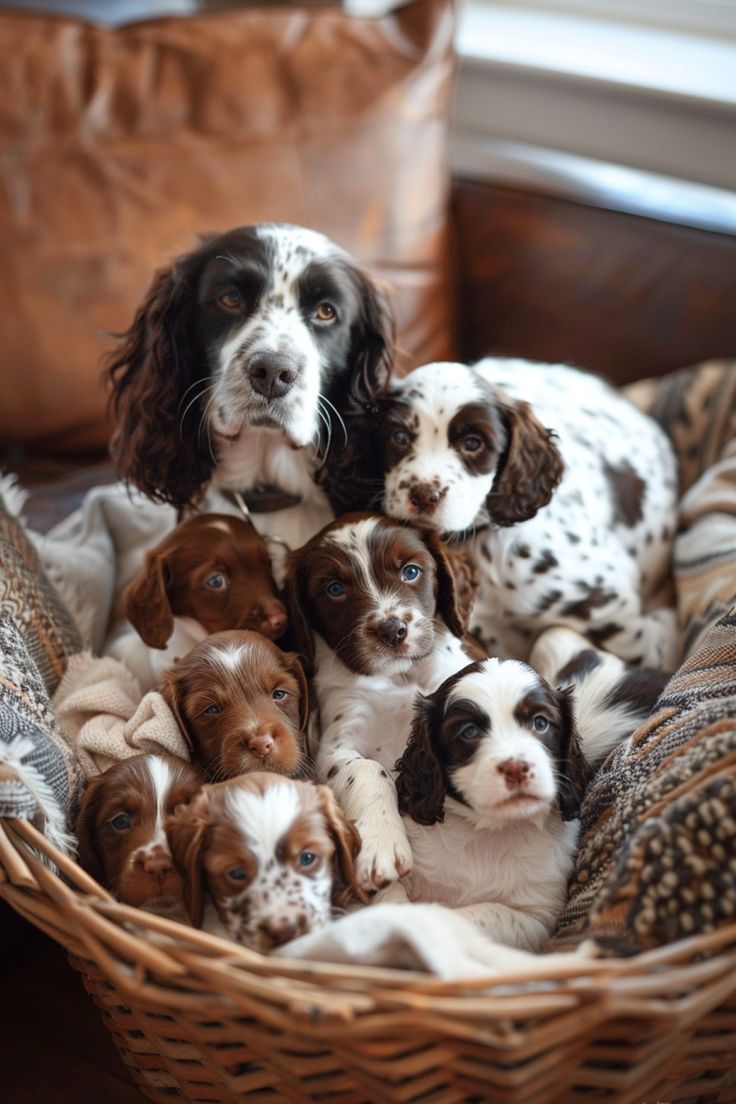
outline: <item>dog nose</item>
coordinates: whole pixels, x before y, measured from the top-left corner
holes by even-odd
[[[379,623],[376,629],[377,634],[382,641],[391,647],[395,647],[401,643],[405,638],[407,634],[407,623],[396,617],[391,617]]]
[[[268,936],[274,946],[280,946],[292,940],[306,931],[306,917],[302,912],[293,917],[273,917],[263,922],[260,926],[261,930]]]
[[[273,749],[274,739],[271,733],[264,733],[260,732],[248,738],[247,749],[254,755],[259,758],[266,758]]]
[[[297,372],[292,361],[283,355],[271,353],[260,353],[255,355],[248,361],[247,372],[253,390],[267,399],[279,398],[285,395],[292,387],[297,377]]]
[[[274,640],[285,630],[287,622],[287,616],[285,608],[281,602],[276,600],[264,606],[262,611],[263,619],[267,622],[269,629],[273,634]]]
[[[143,871],[147,874],[160,879],[172,871],[172,863],[171,856],[163,851],[156,851],[145,856],[143,860]]]
[[[509,789],[513,789],[521,787],[529,778],[531,771],[530,764],[524,760],[512,758],[498,764],[497,771],[504,776],[506,784]]]
[[[428,483],[416,483],[409,489],[409,498],[412,504],[420,511],[424,513],[433,513],[444,496],[447,490],[440,490],[436,485]]]

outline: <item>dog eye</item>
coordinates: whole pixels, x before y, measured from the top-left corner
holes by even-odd
[[[409,445],[411,440],[407,430],[399,428],[400,429],[395,429],[391,435],[391,439],[393,443],[402,447],[405,447]]]
[[[471,723],[463,727],[458,734],[461,739],[469,741],[475,740],[481,736],[481,729],[476,725]]]
[[[483,446],[483,441],[480,436],[473,434],[468,434],[462,440],[462,446],[465,452],[478,452]]]
[[[215,301],[226,310],[232,312],[239,311],[242,307],[243,301],[239,293],[232,291],[223,294]]]
[[[271,696],[273,700],[279,701],[284,699],[288,696],[288,692],[282,689],[278,688],[273,690]]]
[[[346,589],[344,584],[338,580],[333,580],[329,582],[325,588],[325,593],[331,598],[336,599],[345,595],[345,591]]]
[[[126,830],[131,827],[131,820],[129,814],[122,813],[115,816],[110,822],[113,828],[120,831]]]
[[[417,580],[422,573],[421,568],[417,565],[412,563],[404,566],[401,571],[400,576],[401,579],[406,582],[412,582]]]
[[[235,867],[227,872],[229,879],[236,881],[245,881],[247,876],[244,867]]]
[[[534,716],[533,721],[533,727],[536,732],[542,734],[546,733],[550,727],[550,723],[546,717],[540,714]]]
[[[330,322],[336,320],[337,314],[335,307],[329,301],[324,301],[318,305],[313,316],[315,320],[323,322]]]
[[[223,574],[214,574],[207,579],[205,584],[209,589],[218,590],[223,588],[226,586],[227,580]]]
[[[307,869],[315,865],[318,860],[318,858],[316,854],[310,851],[305,850],[299,854],[298,859],[299,868]]]
[[[206,714],[211,715],[218,714],[222,712],[222,707],[218,704],[212,704],[206,708],[203,712]]]

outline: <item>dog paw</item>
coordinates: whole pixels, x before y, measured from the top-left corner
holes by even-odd
[[[361,849],[356,862],[356,877],[359,884],[365,892],[371,893],[397,880],[412,868],[412,851],[402,825],[400,829],[383,828],[378,830],[369,823],[364,825],[358,824],[362,842]]]

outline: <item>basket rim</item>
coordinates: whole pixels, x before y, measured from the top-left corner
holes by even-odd
[[[592,953],[563,952],[538,956],[538,964],[486,976],[449,980],[418,971],[267,956],[169,919],[118,902],[68,856],[59,851],[27,820],[3,820],[0,826],[0,892],[20,913],[33,915],[39,904],[49,902],[55,911],[43,921],[61,930],[48,932],[59,942],[76,944],[71,953],[107,968],[122,991],[139,992],[144,973],[172,984],[195,977],[207,987],[245,988],[252,994],[267,986],[269,1000],[281,996],[290,1008],[300,1007],[314,1018],[318,1010],[348,1019],[377,1007],[476,1015],[482,1006],[498,1011],[500,1001],[509,1016],[529,1014],[532,1005],[543,1015],[560,1012],[565,1003],[576,1006],[602,996],[624,1002],[645,999],[660,1003],[672,990],[681,993],[694,985],[725,978],[730,991],[736,991],[736,922],[709,933],[695,935],[627,958],[597,957]]]

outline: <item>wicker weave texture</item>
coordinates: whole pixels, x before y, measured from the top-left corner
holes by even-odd
[[[626,1104],[685,1101],[718,1104],[736,1101],[736,925],[625,960],[557,959],[552,970],[541,961],[533,972],[471,982],[445,982],[417,973],[271,959],[117,903],[72,862],[57,852],[29,825],[15,821],[0,826],[0,893],[15,909],[66,947],[101,1012],[126,1065],[146,1096],[159,1104],[175,1101],[224,1104],[248,1101],[305,1101],[446,1104],[474,1101],[502,1104],[576,1104],[605,1100]],[[30,843],[58,865],[61,877],[34,856]]]

